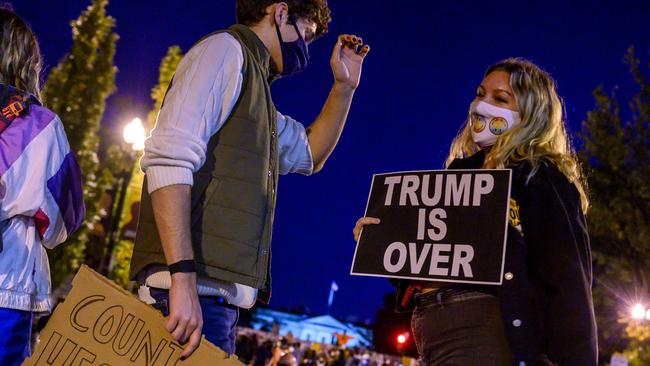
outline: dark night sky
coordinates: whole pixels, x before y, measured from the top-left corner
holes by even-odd
[[[385,171],[436,169],[441,167],[450,143],[464,117],[486,67],[502,58],[516,55],[529,58],[550,72],[557,79],[560,95],[565,99],[570,130],[576,132],[594,103],[590,92],[601,83],[609,89],[619,85],[623,95],[632,83],[621,60],[628,46],[636,44],[638,56],[646,60],[650,57],[650,1],[525,1],[424,1],[330,0],[334,20],[329,35],[311,45],[310,68],[303,74],[273,84],[274,101],[280,111],[309,124],[320,110],[332,82],[328,61],[336,35],[340,33],[357,33],[373,47],[366,61],[361,85],[356,94],[346,129],[337,149],[322,172],[312,177],[290,176],[282,178],[274,237],[272,307],[307,305],[314,312],[325,312],[331,279],[341,285],[334,304],[333,314],[342,317],[357,315],[361,320],[372,318],[385,293],[391,289],[385,280],[349,276],[354,246],[351,230],[356,219],[363,214],[372,174]],[[150,106],[149,91],[157,81],[158,65],[168,46],[179,45],[185,51],[198,39],[211,31],[227,27],[234,21],[234,0],[137,0],[112,0],[107,11],[117,20],[118,48],[115,62],[119,69],[116,92],[109,101],[105,122],[114,126],[119,135],[121,124],[135,116],[144,117]],[[69,21],[76,18],[89,0],[15,0],[14,5],[18,13],[28,20],[39,37],[47,66],[52,68],[69,49],[71,41]]]

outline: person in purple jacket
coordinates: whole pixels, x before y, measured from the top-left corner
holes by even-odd
[[[0,365],[6,366],[19,365],[29,356],[32,320],[32,314],[51,311],[50,295],[51,285],[46,247],[50,249],[65,241],[82,224],[85,214],[80,169],[69,146],[62,122],[56,114],[41,105],[40,101],[39,82],[42,61],[37,41],[29,26],[10,9],[2,7],[0,11],[0,156],[0,293]]]

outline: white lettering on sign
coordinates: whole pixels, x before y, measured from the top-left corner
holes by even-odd
[[[395,273],[403,271],[408,262],[410,268],[408,269],[411,274],[418,275],[420,274],[426,262],[429,261],[429,274],[437,276],[446,276],[472,278],[473,274],[471,266],[471,262],[474,258],[474,249],[471,245],[459,244],[454,245],[450,244],[437,244],[426,243],[419,247],[416,243],[409,243],[408,248],[403,242],[393,242],[387,248],[384,254],[383,263],[385,270],[391,273]],[[452,267],[450,272],[449,263]]]
[[[407,249],[404,243],[398,242],[393,242],[387,247],[384,257],[384,266],[387,271],[391,273],[395,273],[400,271],[404,266],[406,262],[407,258]],[[393,255],[396,250],[398,253],[398,259],[394,265],[391,260]]]
[[[448,276],[448,268],[440,268],[439,265],[441,263],[449,263],[449,255],[442,255],[441,252],[447,252],[451,251],[451,244],[437,244],[434,248],[432,252],[431,265],[430,264],[429,275]]]
[[[491,193],[494,187],[494,177],[489,174],[477,174],[475,178],[474,190],[473,195],[473,206],[480,206],[481,196]]]
[[[435,176],[434,190],[433,197],[429,197],[430,189],[429,187],[431,175],[424,175],[422,178],[422,203],[427,206],[431,207],[437,205],[442,195],[443,177],[442,173]]]
[[[407,175],[403,177],[402,189],[401,191],[399,205],[402,206],[406,206],[407,197],[410,201],[410,206],[418,206],[419,204],[417,198],[417,190],[419,189],[420,185],[419,177],[415,175]]]
[[[416,243],[409,243],[409,254],[411,269],[412,273],[419,273],[421,270],[427,258],[427,256],[431,248],[432,244],[425,244],[419,258],[417,252],[417,247]]]
[[[415,175],[394,176],[384,177],[386,188],[385,206],[393,205],[393,197],[395,193],[399,195],[399,206],[417,206],[421,205],[432,207],[441,204],[445,206],[480,206],[482,197],[492,192],[494,188],[494,177],[490,174],[458,173],[454,174],[430,174],[421,176]]]
[[[465,277],[473,277],[472,269],[471,268],[470,263],[474,256],[474,252],[473,248],[469,245],[462,245],[458,244],[460,245],[455,245],[454,255],[453,256],[452,265],[451,276],[459,276],[459,269],[461,266]]]
[[[427,216],[425,207],[418,210],[419,212],[417,240],[425,240],[425,231],[430,240],[437,241],[443,240],[447,233],[447,228],[446,224],[442,219],[448,218],[445,210],[441,208],[436,208],[429,212],[428,219],[429,224],[434,228],[425,230]]]
[[[468,174],[461,174],[460,177],[460,182],[457,181],[458,175],[447,175],[447,183],[445,189],[445,205],[450,207],[452,200],[454,206],[459,206],[462,199],[462,206],[469,206],[469,199],[471,179],[472,176]]]
[[[387,189],[387,193],[385,203],[386,207],[391,205],[394,188],[395,185],[400,183],[401,181],[401,177],[399,176],[393,176],[391,177],[386,177],[385,179],[385,183],[388,187]]]

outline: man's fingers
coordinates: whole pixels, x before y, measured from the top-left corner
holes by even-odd
[[[364,57],[369,53],[370,49],[370,46],[368,45],[364,45],[360,50],[358,53],[362,58],[366,58]]]
[[[179,343],[184,344],[187,342],[191,335],[196,329],[196,325],[197,323],[190,320],[187,324],[180,340],[179,339]]]
[[[185,347],[181,355],[182,359],[184,359],[190,356],[198,347],[200,343],[201,339],[201,329],[197,328],[191,334],[189,340],[189,342]]]
[[[353,35],[343,34],[338,37],[339,41],[343,43],[346,47],[351,48],[355,48],[359,46],[363,45],[363,39],[360,37]]]
[[[350,48],[350,44],[352,43],[352,36],[347,34],[341,34],[343,35],[339,35],[337,43],[334,48],[333,51],[332,56],[332,60],[336,61],[340,61],[341,59],[341,52],[343,47],[348,48]]]
[[[348,49],[356,53],[359,45],[356,42],[355,43],[351,37],[348,42],[344,43],[344,44],[345,49]]]
[[[353,35],[344,34],[339,36],[339,42],[341,42],[343,50],[349,50],[359,55],[363,58],[368,53],[370,49],[368,45],[364,45],[363,38]]]
[[[363,42],[362,38],[354,35],[349,35],[348,40],[349,43],[356,45],[362,44]]]
[[[174,339],[182,343],[186,340],[184,338],[186,330],[188,321],[187,319],[179,319],[178,324],[171,334]]]
[[[197,331],[201,334],[202,334],[202,323],[201,323],[196,320],[190,320],[187,325],[182,341],[183,343],[188,341],[193,333]]]
[[[167,319],[165,326],[168,332],[173,332],[176,328],[178,324],[178,318],[170,315]]]
[[[346,34],[342,36],[344,36],[347,42],[355,44],[361,44],[363,43],[363,39],[362,38],[355,35],[350,35]]]
[[[340,36],[335,45],[332,53],[332,57],[331,57],[333,61],[339,61],[341,57],[341,53],[342,43],[341,38]]]

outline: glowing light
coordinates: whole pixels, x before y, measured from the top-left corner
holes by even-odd
[[[135,118],[124,127],[123,134],[123,138],[125,142],[132,145],[133,150],[144,150],[145,131],[144,127],[140,118]]]
[[[650,309],[648,309],[645,315],[646,320],[650,320]]]
[[[404,344],[406,341],[406,336],[404,334],[400,334],[397,338],[397,342],[400,344]]]
[[[636,304],[632,309],[632,318],[635,319],[639,320],[643,319],[647,317],[646,311],[643,305],[641,304]]]

